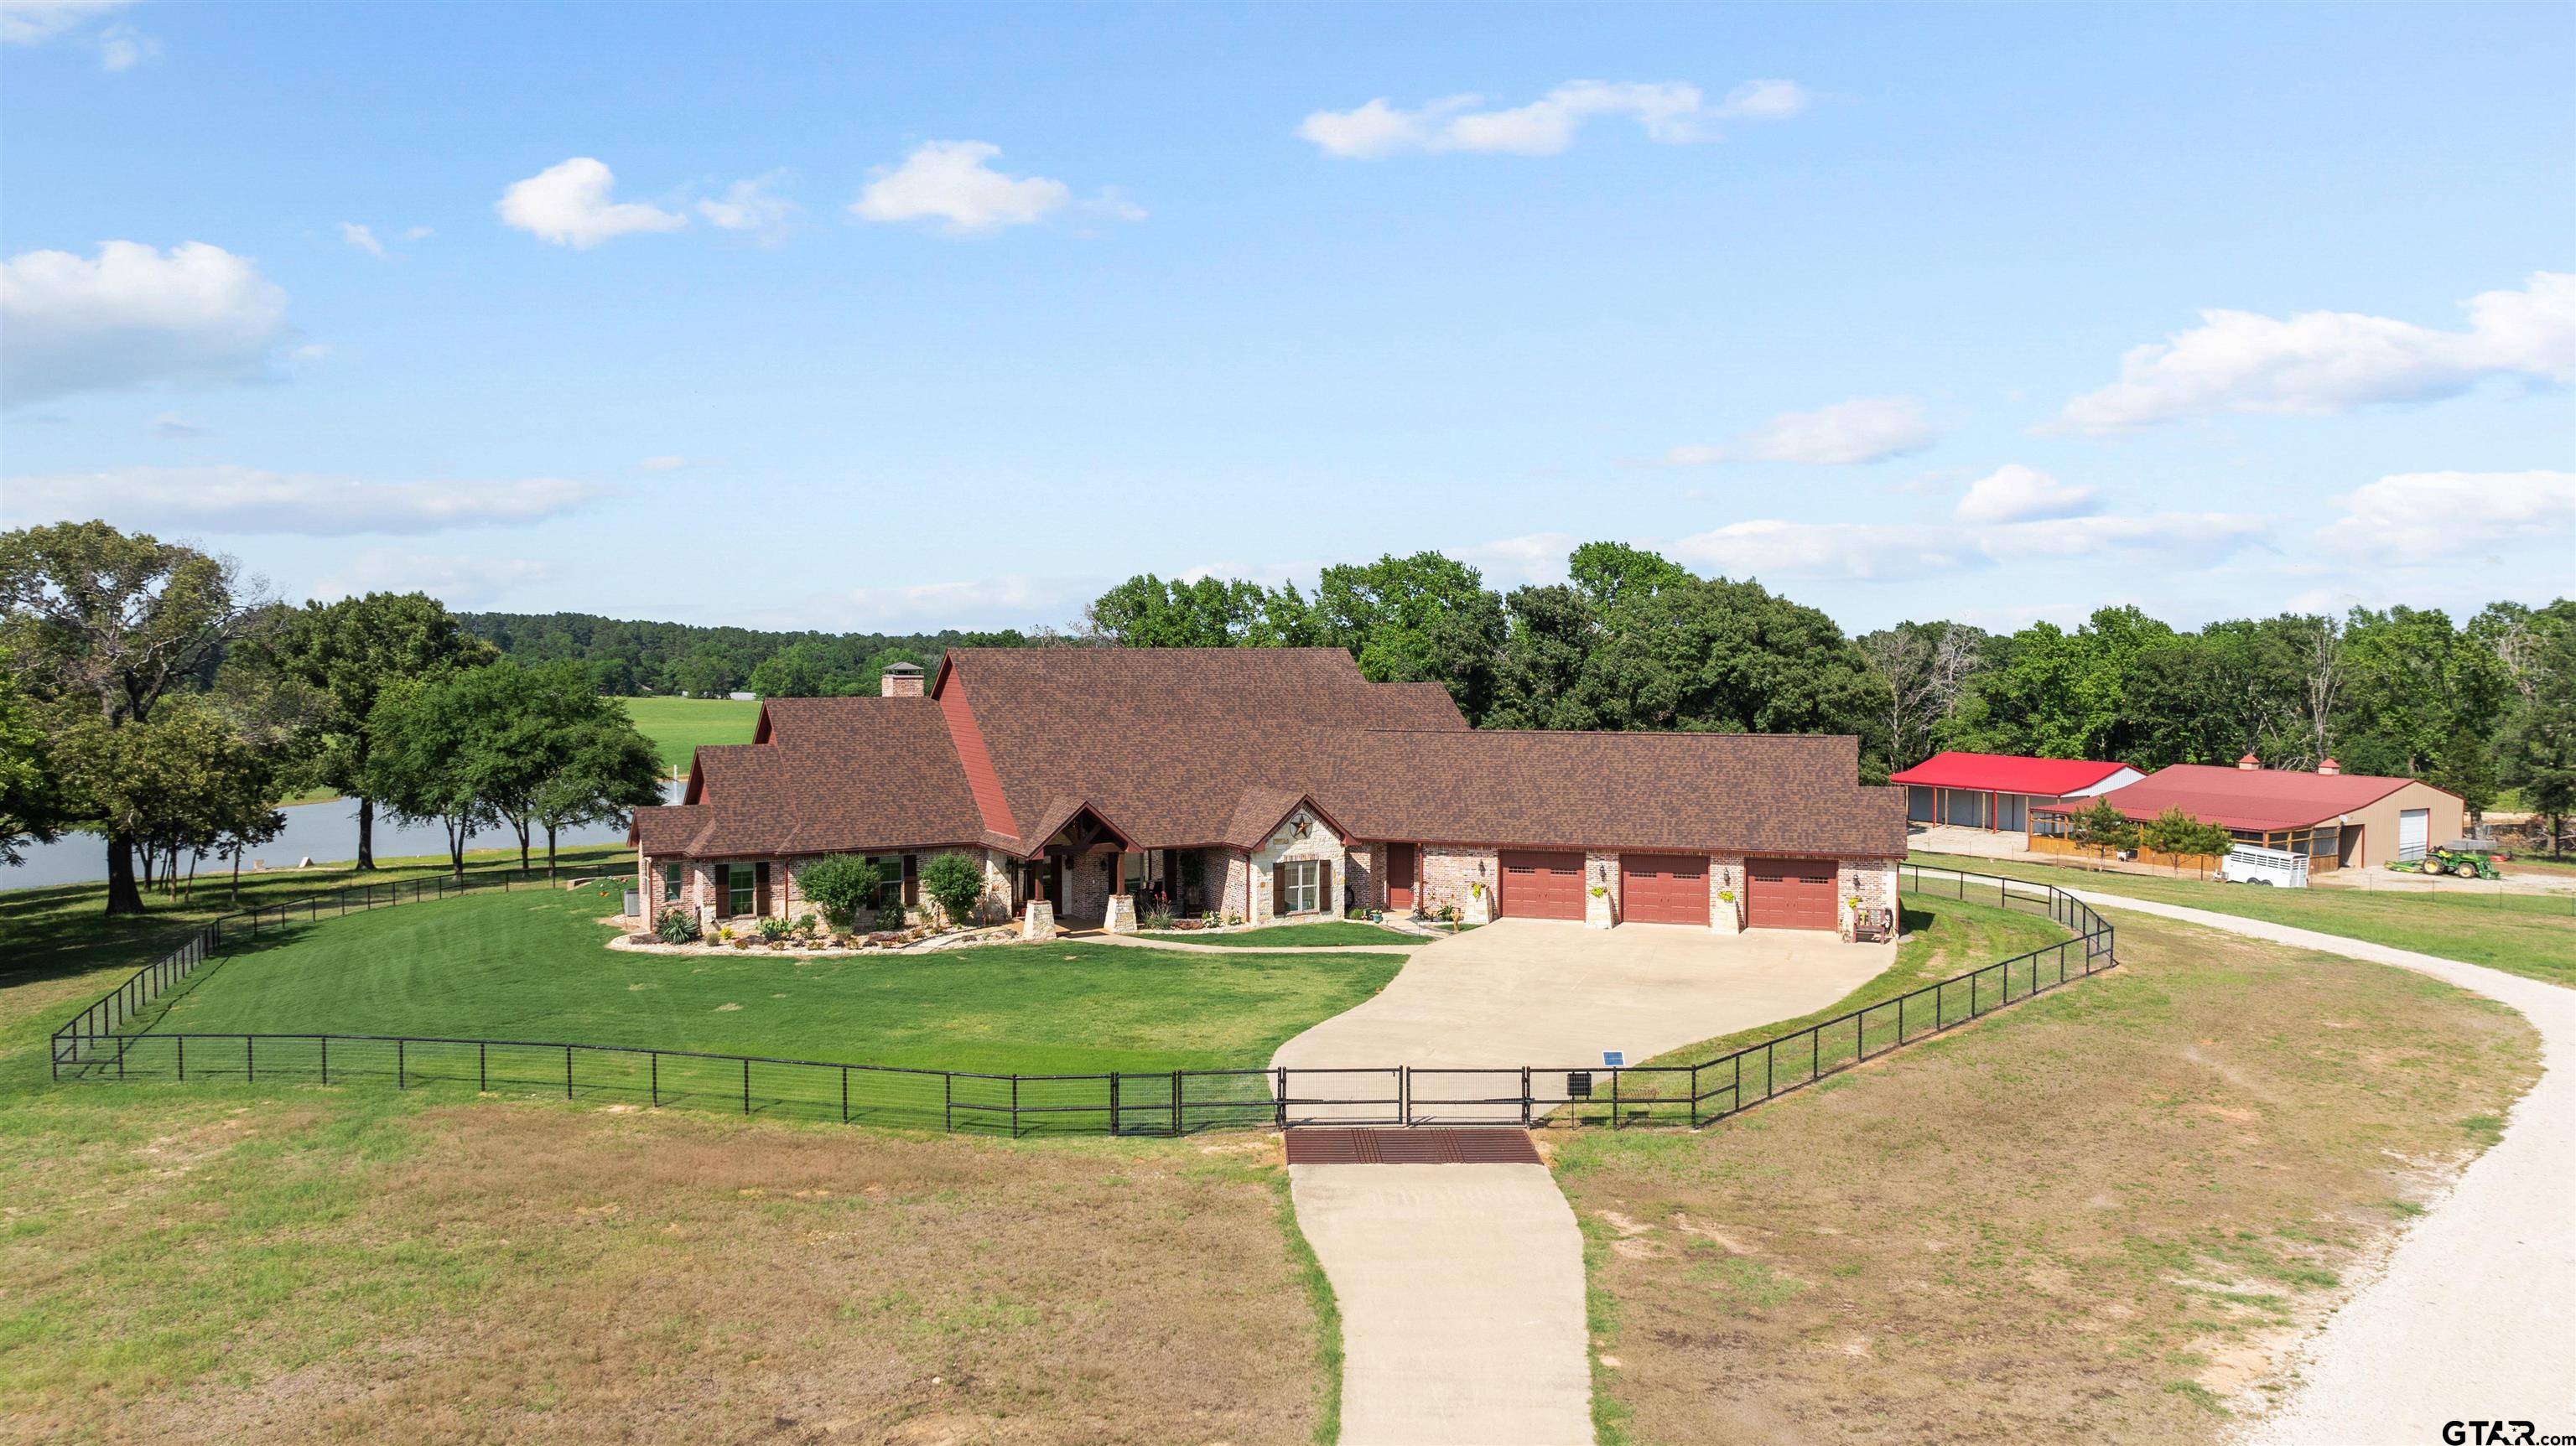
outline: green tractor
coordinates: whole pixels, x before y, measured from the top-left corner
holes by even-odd
[[[2492,857],[2493,845],[2471,840],[2461,840],[2429,849],[2421,858],[2393,860],[2387,867],[2395,871],[2435,876],[2448,875],[2464,879],[2498,880],[2501,875]]]

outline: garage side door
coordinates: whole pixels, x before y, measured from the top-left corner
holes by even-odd
[[[1585,911],[1584,859],[1581,853],[1528,852],[1505,851],[1500,854],[1502,879],[1497,912],[1504,916],[1583,920]]]
[[[1838,926],[1835,899],[1836,866],[1832,860],[1752,858],[1746,862],[1748,923],[1751,927],[1832,930]]]
[[[1706,858],[1692,856],[1622,855],[1621,912],[1624,921],[1704,925],[1709,923],[1709,894]]]

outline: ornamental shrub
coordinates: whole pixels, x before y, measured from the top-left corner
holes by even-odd
[[[677,907],[668,907],[657,917],[655,931],[661,942],[674,945],[696,942],[701,936],[701,928],[693,912]]]
[[[971,855],[951,851],[931,858],[921,866],[919,883],[923,894],[936,904],[949,924],[955,928],[972,924],[974,909],[985,893],[983,868]]]
[[[792,932],[793,926],[784,918],[772,916],[760,918],[757,925],[757,932],[762,940],[768,942],[777,942],[783,940]]]
[[[873,918],[873,904],[884,881],[884,871],[862,856],[836,853],[807,865],[797,876],[798,889],[820,908],[836,928],[847,930],[862,907],[868,907]]]

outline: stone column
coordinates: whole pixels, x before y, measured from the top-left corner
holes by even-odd
[[[1130,895],[1122,892],[1112,896],[1108,902],[1104,924],[1105,931],[1114,934],[1131,934],[1137,932],[1138,926],[1134,898]]]
[[[1053,938],[1055,931],[1055,918],[1053,906],[1048,900],[1041,898],[1028,901],[1020,935],[1023,940],[1043,940]]]

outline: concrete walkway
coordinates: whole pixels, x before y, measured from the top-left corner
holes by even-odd
[[[1544,1166],[1527,1164],[1387,1165],[1290,1165],[1298,1223],[1325,1268],[1343,1316],[1344,1374],[1341,1442],[1346,1446],[1572,1446],[1592,1441],[1581,1236],[1574,1215]]]
[[[1289,1166],[1297,1219],[1334,1288],[1344,1322],[1343,1441],[1348,1446],[1571,1446],[1592,1441],[1581,1236],[1574,1215],[1542,1165],[1313,1165]],[[1835,1001],[1894,963],[1894,950],[1810,933],[1766,930],[1731,936],[1682,927],[1631,925],[1605,932],[1553,921],[1504,920],[1420,949],[1380,995],[1288,1041],[1273,1059],[1281,1067],[1584,1065],[1617,1048],[1635,1060],[1732,1031],[1801,1015]],[[1487,1112],[1516,1121],[1517,1106]]]
[[[2543,1077],[2512,1109],[2500,1141],[2469,1165],[2448,1195],[2406,1231],[2385,1263],[2302,1349],[2296,1363],[2301,1386],[2282,1409],[2248,1426],[2239,1438],[2250,1446],[2342,1446],[2439,1441],[2444,1422],[2475,1419],[2533,1420],[2541,1433],[2576,1431],[2576,991],[2471,964],[2296,927],[2103,893],[2077,894],[2096,908],[2148,913],[2246,936],[2421,972],[2502,1002],[2526,1015],[2541,1037]]]
[[[1893,964],[1890,946],[1843,943],[1830,934],[1770,929],[1723,936],[1702,928],[1634,924],[1603,931],[1559,921],[1506,919],[1417,949],[1398,977],[1375,997],[1296,1036],[1276,1051],[1272,1064],[1298,1071],[1367,1070],[1337,1087],[1326,1075],[1291,1080],[1297,1095],[1387,1096],[1393,1088],[1390,1068],[1598,1067],[1604,1050],[1621,1050],[1633,1063],[1697,1041],[1807,1013],[1833,1003]],[[1461,1075],[1417,1082],[1451,1096],[1517,1092],[1518,1082]],[[1443,1113],[1456,1121],[1517,1122],[1518,1108],[1469,1106]],[[1299,1117],[1313,1120],[1387,1113],[1387,1106],[1309,1106]],[[1561,1073],[1534,1082],[1541,1094],[1562,1094]]]

